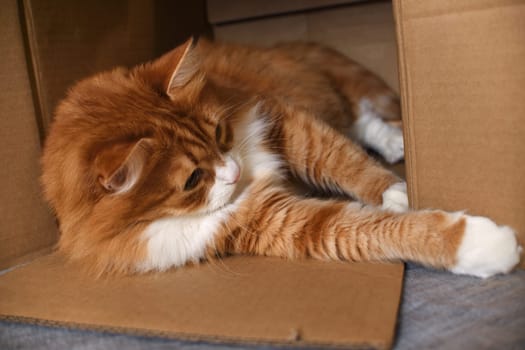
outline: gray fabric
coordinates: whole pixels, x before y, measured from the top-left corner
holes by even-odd
[[[454,275],[450,273],[429,270],[409,263],[406,273],[397,342],[395,349],[498,349],[525,349],[525,271],[521,270],[505,276],[497,276],[484,280],[472,277]]]
[[[417,349],[462,349],[525,349],[525,271],[519,271],[507,276],[499,276],[484,280],[425,269],[419,266],[408,264],[406,273],[403,299],[399,319],[398,335],[394,350]],[[191,342],[105,333],[63,329],[4,322],[0,322],[0,349],[76,349],[80,350],[111,349],[150,349],[154,350],[175,349],[194,350],[198,349],[215,350],[239,349],[243,346],[228,344],[209,344],[201,342]],[[255,346],[249,348],[260,350],[273,348],[268,346]]]
[[[63,349],[86,350],[118,349],[133,350],[145,349],[158,350],[172,349],[195,350],[199,349],[216,350],[221,350],[240,349],[241,347],[233,345],[211,344],[199,342],[188,342],[173,340],[104,333],[88,331],[69,330],[47,327],[27,325],[11,323],[0,323],[0,349],[44,349],[48,350]]]

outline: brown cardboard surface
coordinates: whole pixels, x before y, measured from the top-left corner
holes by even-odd
[[[411,203],[415,208],[436,207],[452,210],[467,209],[469,213],[488,216],[503,224],[510,225],[518,230],[522,245],[525,241],[525,127],[523,121],[525,110],[525,5],[524,1],[500,0],[469,1],[465,0],[435,0],[429,1],[395,0],[395,8],[399,44],[402,99],[405,125],[407,174]]]
[[[17,0],[3,1],[0,13],[0,24],[2,31],[0,38],[1,54],[0,59],[0,158],[2,162],[0,169],[0,212],[2,216],[0,223],[0,270],[27,259],[35,252],[47,249],[55,243],[57,235],[53,217],[41,197],[38,179],[40,144],[39,133],[32,101],[32,94],[26,64],[22,34],[18,14]]]
[[[81,1],[53,0],[24,0],[22,8],[27,31],[31,65],[35,73],[35,89],[38,96],[38,109],[41,110],[43,124],[46,129],[52,118],[52,113],[57,103],[65,94],[66,89],[77,80],[100,71],[109,69],[118,65],[129,66],[144,62],[156,57],[178,45],[192,35],[209,34],[208,25],[206,21],[204,0],[181,3],[168,0],[150,1],[132,1],[126,0],[112,1],[98,0],[85,2]]]
[[[234,257],[210,263],[178,269],[163,273],[131,277],[94,280],[82,274],[74,264],[65,264],[59,256],[51,255],[0,276],[0,315],[51,321],[61,324],[73,324],[77,327],[113,329],[144,334],[226,341],[291,344],[295,345],[370,346],[381,349],[388,348],[392,343],[402,282],[403,264],[352,264],[308,260],[292,262],[271,258]]]
[[[398,89],[396,33],[392,12],[392,4],[388,1],[374,2],[360,2],[337,8],[282,16],[270,17],[258,20],[213,26],[216,39],[247,44],[268,45],[283,41],[300,40],[315,41],[323,43],[337,49],[373,71],[383,78],[394,90]]]
[[[397,51],[395,25],[392,11],[392,5],[390,1],[362,2],[332,10],[320,11],[309,15],[309,40],[321,42],[335,48],[363,65],[381,77],[396,91],[398,90]]]

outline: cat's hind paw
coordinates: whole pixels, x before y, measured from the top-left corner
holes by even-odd
[[[409,205],[407,193],[407,186],[405,182],[401,182],[391,185],[382,195],[383,202],[382,209],[397,212],[405,212],[409,209]]]
[[[465,215],[466,225],[464,234],[456,256],[457,260],[455,265],[450,270],[455,273],[460,274],[466,274],[475,276],[485,278],[501,273],[508,273],[512,268],[518,264],[522,248],[518,245],[514,231],[509,226],[499,226],[489,219],[484,217],[478,217]]]
[[[359,104],[359,115],[352,129],[351,135],[359,142],[365,146],[374,150],[380,154],[388,163],[392,164],[404,159],[404,148],[403,133],[400,127],[390,124],[384,120],[376,112],[373,103],[368,99],[364,97]]]
[[[384,144],[379,150],[381,154],[384,158],[389,164],[393,164],[404,159],[404,144],[402,131],[398,128],[392,127],[390,132],[388,136],[384,139]]]

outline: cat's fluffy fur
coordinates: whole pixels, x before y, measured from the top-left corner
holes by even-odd
[[[412,260],[430,266],[483,277],[510,271],[519,260],[519,249],[512,229],[498,226],[488,219],[440,211],[409,211],[405,185],[394,175],[380,166],[343,134],[354,135],[357,140],[375,149],[392,163],[403,155],[401,131],[389,122],[399,120],[399,100],[382,81],[360,66],[332,50],[312,44],[288,44],[269,49],[250,48],[190,40],[157,60],[131,69],[120,68],[88,78],[74,86],[59,106],[46,143],[42,161],[45,195],[57,214],[61,232],[59,250],[72,259],[80,259],[96,273],[129,273],[166,269],[207,258],[229,254],[271,255],[294,259],[308,257],[351,261],[401,259]],[[306,198],[295,194],[286,186],[289,177],[298,178],[319,191],[347,196],[339,199]]]

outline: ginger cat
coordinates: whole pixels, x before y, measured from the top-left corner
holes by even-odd
[[[403,157],[402,133],[390,121],[399,120],[399,102],[395,94],[378,78],[352,61],[332,50],[313,44],[289,44],[263,49],[190,40],[155,61],[129,69],[120,68],[91,77],[74,86],[59,106],[44,149],[42,180],[46,196],[59,218],[61,234],[59,250],[72,259],[80,259],[96,274],[160,271],[204,259],[233,254],[277,256],[291,259],[306,258],[358,261],[404,259],[458,273],[485,277],[510,271],[518,262],[520,250],[513,231],[486,218],[435,210],[409,211],[405,184],[397,177],[380,166],[346,136],[351,135],[359,142],[374,149],[392,163]],[[287,184],[289,178],[297,178],[319,191],[346,196],[329,199],[307,198],[291,191]]]

